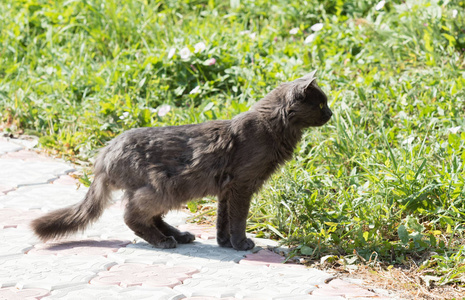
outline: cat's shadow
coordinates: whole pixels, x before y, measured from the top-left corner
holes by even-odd
[[[198,239],[192,243],[186,244],[178,244],[177,248],[167,249],[156,248],[141,239],[137,239],[131,243],[129,240],[92,240],[84,239],[78,240],[58,242],[37,245],[30,253],[65,256],[70,255],[81,255],[85,256],[90,255],[101,255],[107,257],[110,253],[117,256],[121,255],[123,258],[127,255],[131,257],[146,258],[148,261],[160,258],[164,256],[168,257],[174,255],[178,258],[199,258],[213,261],[232,262],[238,262],[246,256],[244,255],[252,254],[263,248],[257,247],[248,251],[238,251],[231,248],[223,248],[218,246],[215,239],[204,240]]]
[[[245,255],[251,254],[256,252],[263,248],[257,246],[253,249],[246,251],[240,251],[230,248],[226,248],[220,247],[216,244],[216,240],[201,240],[197,239],[193,243],[185,244],[178,244],[177,248],[167,249],[162,249],[156,248],[142,240],[138,241],[135,243],[127,245],[125,248],[139,249],[143,252],[149,251],[157,252],[156,256],[161,256],[164,252],[167,255],[174,254],[183,256],[217,261],[230,262],[238,262],[245,257]]]

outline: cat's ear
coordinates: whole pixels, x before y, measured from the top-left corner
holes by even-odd
[[[310,86],[312,82],[316,80],[315,73],[316,75],[317,70],[315,70],[307,74],[301,78],[303,81],[302,83],[304,91],[305,90],[307,90],[309,86]]]
[[[316,77],[315,76],[317,70],[315,70],[298,79],[294,81],[295,83],[295,87],[300,91],[306,92],[311,85],[314,80],[315,82]]]

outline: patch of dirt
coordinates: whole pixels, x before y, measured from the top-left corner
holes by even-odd
[[[465,288],[455,284],[451,284],[438,286],[428,277],[415,266],[411,266],[410,268],[398,267],[387,268],[379,265],[371,266],[361,264],[357,265],[352,265],[349,269],[340,265],[322,265],[319,263],[315,263],[308,266],[310,266],[325,271],[338,277],[343,277],[363,280],[363,285],[367,288],[380,288],[392,292],[400,298],[405,299],[423,299],[427,300],[452,299],[464,299],[465,292]]]

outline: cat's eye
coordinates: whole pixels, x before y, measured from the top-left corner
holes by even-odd
[[[324,103],[320,103],[319,105],[320,109],[323,109],[324,105]]]

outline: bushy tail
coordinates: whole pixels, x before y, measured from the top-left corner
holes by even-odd
[[[96,175],[83,201],[72,206],[56,210],[32,221],[31,225],[36,235],[43,241],[64,236],[85,229],[87,225],[96,220],[101,216],[110,199],[111,193],[111,187],[109,186],[106,174],[102,173]]]

